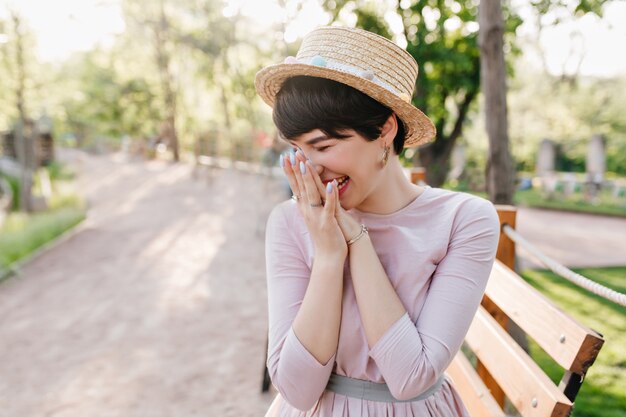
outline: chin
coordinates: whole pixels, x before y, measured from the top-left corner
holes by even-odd
[[[342,199],[339,200],[339,201],[341,205],[344,210],[349,210],[355,208],[356,208],[362,203],[360,202],[356,202],[352,199],[350,199],[346,201],[342,201]]]
[[[345,210],[350,210],[354,208],[355,208],[355,206],[351,204],[343,204],[342,202],[341,207]]]

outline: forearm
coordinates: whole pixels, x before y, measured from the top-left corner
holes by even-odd
[[[371,348],[396,321],[405,314],[406,310],[390,282],[388,277],[381,264],[377,254],[367,234],[349,247],[349,261],[352,280],[360,313],[368,344]]]
[[[343,285],[343,272],[344,260],[340,258],[334,259],[327,257],[320,257],[315,259],[311,273],[310,281],[300,307],[293,324],[294,333],[302,344],[315,358],[320,364],[326,364],[336,352],[338,342],[341,317]]]
[[[368,236],[365,236],[350,246],[350,265],[353,284],[364,329],[370,350],[370,355],[376,362],[394,397],[398,399],[407,400],[416,396],[432,385],[438,375],[431,366],[426,356],[422,354],[422,341],[389,279]]]

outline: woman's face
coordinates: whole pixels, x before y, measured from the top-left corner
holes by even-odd
[[[290,142],[295,148],[301,150],[307,158],[312,161],[324,185],[336,179],[339,185],[339,196],[342,207],[346,210],[360,206],[366,199],[371,198],[372,194],[381,181],[381,160],[383,149],[382,140],[368,141],[353,130],[341,132],[349,136],[342,139],[335,139],[327,136],[320,130],[316,129],[301,136]]]

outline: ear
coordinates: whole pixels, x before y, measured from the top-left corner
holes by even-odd
[[[382,145],[392,147],[393,145],[393,141],[397,133],[398,129],[398,124],[397,117],[395,113],[391,113],[391,114],[385,122],[382,127],[380,136],[382,140]]]

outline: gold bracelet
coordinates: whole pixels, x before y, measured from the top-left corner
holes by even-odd
[[[347,242],[348,247],[360,239],[366,234],[368,234],[368,230],[366,226],[363,224],[361,224],[361,229],[359,233],[353,238]]]

